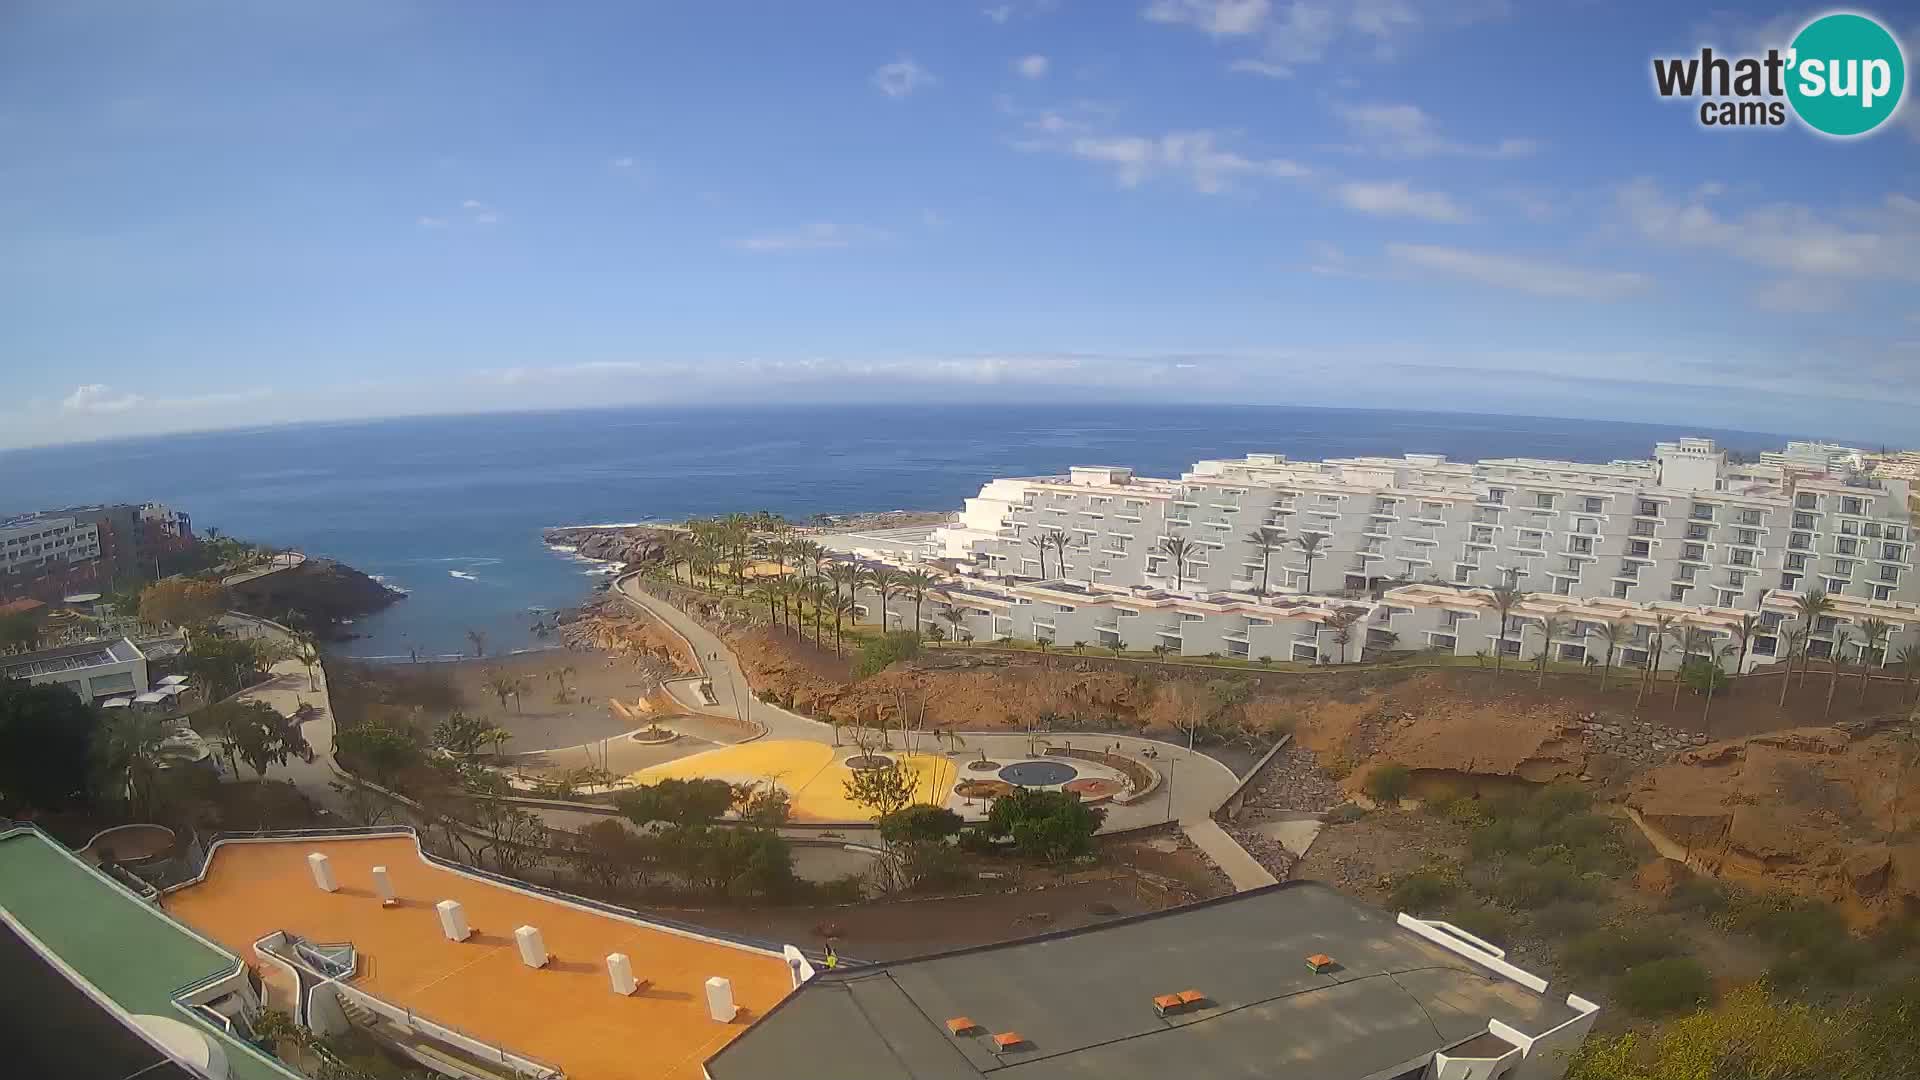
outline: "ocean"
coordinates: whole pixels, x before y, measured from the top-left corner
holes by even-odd
[[[993,476],[1062,472],[1073,464],[1125,465],[1145,475],[1176,475],[1200,458],[1275,451],[1299,458],[1434,451],[1458,459],[1520,455],[1593,460],[1648,456],[1656,440],[1703,434],[1741,451],[1778,446],[1785,436],[1612,422],[1449,413],[1239,406],[1060,406],[906,406],[842,408],[646,408],[397,419],[141,438],[0,453],[0,514],[93,502],[159,501],[191,513],[197,532],[215,525],[227,534],[336,558],[409,592],[407,599],[353,627],[360,636],[337,649],[348,656],[400,658],[460,653],[469,628],[487,633],[490,653],[540,647],[529,628],[535,613],[579,603],[608,569],[547,548],[540,530],[558,525],[664,521],[735,511],[771,510],[799,520],[815,513],[955,508]]]

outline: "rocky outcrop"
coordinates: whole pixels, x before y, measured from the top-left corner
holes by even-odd
[[[1920,841],[1914,837],[1915,814],[1920,812],[1920,754],[1909,731],[1893,730],[1854,736],[1838,728],[1801,728],[1713,744],[1684,752],[1639,778],[1626,802],[1658,847],[1685,857],[1691,866],[1752,888],[1778,888],[1840,904],[1857,922],[1872,923],[1920,902]]]
[[[339,624],[383,610],[405,597],[405,593],[388,587],[357,569],[330,559],[310,557],[300,564],[229,586],[230,603],[237,611],[282,621],[292,612],[296,622],[324,638],[346,637]]]
[[[547,529],[542,533],[546,544],[573,549],[575,553],[584,557],[621,563],[631,568],[665,561],[668,555],[668,541],[674,534],[672,530],[640,526],[607,528],[589,527]]]

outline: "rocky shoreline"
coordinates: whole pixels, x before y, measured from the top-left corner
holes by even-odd
[[[406,593],[389,587],[358,570],[331,559],[311,557],[298,565],[230,586],[233,607],[243,612],[271,619],[284,619],[290,613],[323,640],[347,640],[353,636],[341,624],[384,610],[406,597]]]

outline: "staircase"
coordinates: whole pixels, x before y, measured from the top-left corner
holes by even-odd
[[[338,999],[342,1012],[353,1025],[363,1028],[373,1028],[381,1022],[380,1016],[359,1002],[341,994]]]

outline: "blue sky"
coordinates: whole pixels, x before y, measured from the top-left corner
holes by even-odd
[[[0,445],[307,419],[641,402],[995,401],[1068,393],[1080,400],[1218,400],[1588,415],[1920,442],[1920,106],[1908,104],[1884,131],[1842,143],[1799,128],[1714,131],[1651,90],[1650,57],[1781,44],[1816,10],[1537,0],[1042,0],[597,4],[12,0],[0,12]],[[1918,52],[1920,8],[1867,7]]]

